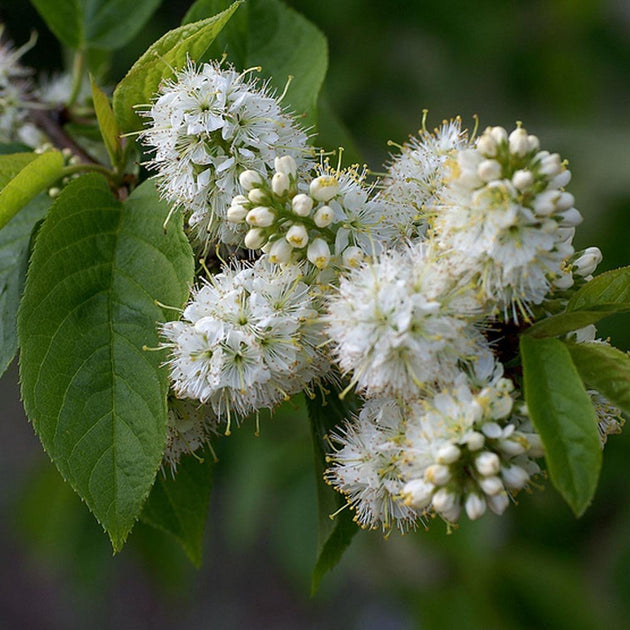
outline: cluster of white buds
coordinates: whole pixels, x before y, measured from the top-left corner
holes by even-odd
[[[441,392],[426,401],[424,415],[410,419],[407,428],[408,447],[404,450],[402,471],[407,481],[401,494],[406,504],[418,510],[432,509],[450,523],[457,521],[462,511],[472,520],[479,518],[489,509],[497,514],[502,514],[509,504],[510,497],[526,486],[532,476],[540,472],[534,459],[543,455],[540,438],[531,427],[525,415],[526,409],[514,414],[513,405],[514,386],[509,379],[500,378],[476,391],[470,389],[470,384],[461,376],[449,390]],[[433,427],[427,432],[426,425]]]
[[[227,220],[238,225],[247,225],[248,229],[244,238],[245,247],[253,250],[262,249],[274,264],[294,264],[306,260],[320,271],[332,264],[337,267],[357,267],[365,256],[375,255],[395,237],[400,215],[399,210],[377,195],[371,196],[373,190],[364,186],[365,173],[359,173],[356,168],[339,171],[321,167],[317,176],[309,180],[302,180],[298,176],[296,163],[291,156],[282,156],[275,159],[275,172],[269,180],[255,170],[244,171],[239,179],[245,194],[234,197],[227,213]]]
[[[576,228],[583,218],[574,206],[574,196],[563,190],[571,176],[558,154],[540,150],[538,138],[519,126],[509,134],[503,127],[488,127],[477,141],[476,147],[459,151],[452,167],[452,179],[443,191],[440,210],[432,223],[433,237],[454,266],[475,274],[488,302],[494,303],[507,319],[528,318],[531,312],[530,305],[542,303],[552,287],[562,291],[572,287],[573,277],[568,260],[574,252],[571,242]]]
[[[395,398],[373,398],[367,401],[358,418],[332,437],[338,446],[328,459],[332,464],[325,475],[329,483],[345,494],[355,510],[355,519],[362,527],[390,529],[395,526],[404,531],[436,513],[449,523],[457,522],[463,510],[471,520],[481,517],[488,508],[499,515],[506,509],[512,496],[525,487],[540,470],[534,459],[543,455],[540,438],[532,429],[524,411],[514,413],[514,400],[517,395],[511,381],[501,376],[501,368],[496,364],[482,383],[477,376],[461,372],[452,385],[425,399],[403,401]]]
[[[174,79],[164,83],[155,102],[145,114],[150,123],[143,133],[144,141],[156,150],[149,166],[157,171],[159,188],[164,197],[185,211],[199,241],[204,244],[213,239],[228,244],[240,244],[243,236],[236,223],[226,220],[227,209],[235,195],[243,192],[238,179],[244,171],[253,170],[266,176],[274,167],[275,157],[281,152],[292,157],[301,167],[310,168],[308,137],[292,116],[283,110],[278,99],[265,87],[248,78],[251,71],[241,73],[213,61],[196,68],[192,63],[178,73]]]

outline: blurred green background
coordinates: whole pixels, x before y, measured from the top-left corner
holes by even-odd
[[[300,400],[263,424],[262,437],[255,438],[251,423],[220,442],[203,568],[196,572],[169,538],[139,524],[122,554],[113,559],[105,536],[74,494],[61,483],[21,413],[15,366],[0,384],[0,504],[3,516],[0,526],[0,626],[4,628],[68,629],[133,628],[343,628],[400,630],[415,628],[627,628],[630,611],[630,486],[626,478],[630,435],[612,436],[606,448],[601,481],[594,503],[583,518],[576,520],[551,486],[523,496],[503,517],[486,516],[478,523],[463,522],[451,535],[438,520],[426,531],[385,541],[379,533],[361,533],[314,599],[307,597],[315,550],[316,503],[309,431]],[[630,3],[626,0],[506,0],[454,1],[294,0],[289,3],[318,25],[329,39],[330,59],[326,93],[368,163],[377,171],[388,155],[386,140],[401,142],[420,126],[422,108],[428,108],[430,127],[459,113],[470,127],[477,113],[481,124],[512,126],[517,119],[539,136],[544,147],[568,157],[574,177],[570,187],[585,218],[576,238],[578,248],[597,244],[605,254],[601,270],[630,263]],[[27,0],[1,0],[0,14],[15,42],[25,41],[33,28],[40,32],[39,44],[24,60],[51,73],[62,65],[63,55]],[[132,44],[114,55],[111,80],[118,80],[147,45],[180,21],[190,3],[169,0]],[[606,321],[599,329],[622,349],[630,349],[630,324],[627,316]]]

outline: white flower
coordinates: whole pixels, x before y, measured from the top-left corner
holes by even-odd
[[[417,244],[402,251],[393,251],[382,256],[377,262],[354,269],[341,278],[338,291],[328,296],[327,333],[332,342],[333,352],[342,371],[350,376],[357,388],[370,396],[378,394],[400,395],[409,398],[439,382],[450,382],[458,370],[459,363],[469,360],[485,347],[485,341],[472,325],[479,314],[473,291],[458,287],[449,273],[449,269],[425,248]]]
[[[189,221],[201,243],[214,239],[230,244],[241,244],[245,231],[242,226],[226,220],[227,209],[235,195],[253,190],[274,170],[278,153],[283,153],[285,160],[278,163],[284,178],[294,177],[295,171],[308,166],[307,135],[290,115],[284,111],[275,97],[266,87],[248,78],[247,72],[240,74],[230,67],[214,62],[196,67],[191,63],[171,80],[164,82],[154,103],[145,114],[149,122],[143,134],[143,140],[155,150],[149,166],[156,170],[160,191],[166,199],[182,208],[189,216]],[[275,186],[282,188],[285,183],[284,179]]]
[[[366,402],[358,417],[348,422],[331,436],[336,449],[328,456],[332,464],[325,473],[327,481],[346,496],[355,513],[354,519],[361,527],[370,529],[381,528],[386,532],[397,526],[402,531],[415,528],[418,518],[417,510],[398,499],[405,485],[401,475],[400,466],[402,452],[401,442],[404,438],[405,420],[400,408],[393,400],[374,399]]]
[[[320,347],[323,339],[318,322],[317,300],[301,279],[301,267],[278,267],[261,258],[252,265],[238,264],[209,279],[195,292],[180,321],[167,323],[162,326],[162,333],[171,356],[168,362],[173,390],[179,398],[188,398],[209,404],[219,420],[230,420],[233,412],[241,417],[265,407],[272,408],[287,397],[304,389],[312,382],[326,376],[327,362]]]
[[[572,255],[571,235],[564,232],[582,220],[579,213],[573,206],[574,198],[561,190],[560,180],[566,171],[558,155],[538,150],[538,140],[519,127],[508,136],[503,128],[487,128],[477,142],[477,148],[457,152],[457,165],[452,169],[455,175],[442,190],[439,210],[431,224],[433,238],[454,269],[464,273],[474,273],[490,305],[494,303],[507,319],[529,318],[531,304],[540,304],[552,288],[566,289],[573,283],[568,260]]]
[[[172,468],[176,467],[182,455],[192,453],[196,451],[209,441],[210,437],[217,434],[218,423],[216,417],[210,408],[202,406],[197,402],[169,398],[167,442],[163,460]]]
[[[461,119],[446,121],[432,133],[422,130],[417,137],[412,137],[400,149],[400,155],[392,156],[383,185],[383,197],[405,209],[407,223],[417,223],[421,233],[424,229],[427,217],[434,213],[443,187],[450,174],[449,164],[455,152],[470,146],[466,131],[461,129]]]

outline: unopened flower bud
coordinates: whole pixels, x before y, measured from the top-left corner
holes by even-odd
[[[288,191],[290,187],[290,183],[289,176],[284,173],[278,172],[273,175],[272,179],[271,186],[273,193],[279,197],[283,195]]]
[[[435,493],[432,500],[433,506],[436,511],[442,514],[451,510],[458,504],[458,496],[454,493],[445,488],[440,488]]]
[[[402,491],[402,497],[405,504],[415,509],[423,509],[430,504],[435,488],[432,484],[428,483],[422,479],[415,479],[405,484]]]
[[[550,178],[554,177],[562,172],[562,163],[559,154],[555,153],[544,157],[540,163],[539,172],[544,175]]]
[[[297,165],[294,158],[290,156],[286,155],[281,157],[276,157],[274,161],[274,167],[277,172],[284,174],[288,176],[295,177],[297,170]]]
[[[511,153],[519,157],[525,156],[529,152],[530,148],[528,139],[528,135],[525,129],[521,127],[512,131],[509,136],[509,148]]]
[[[451,464],[458,460],[461,454],[461,451],[455,444],[449,443],[439,448],[437,455],[437,462],[440,464],[444,464],[446,465]]]
[[[345,249],[342,254],[342,261],[345,267],[354,268],[359,266],[363,262],[364,258],[364,253],[359,247],[355,246],[350,246]]]
[[[552,282],[555,287],[561,290],[566,290],[572,287],[574,283],[573,274],[567,273],[554,278]]]
[[[265,244],[266,240],[265,234],[262,229],[258,228],[251,228],[245,236],[244,243],[245,247],[252,250],[259,249]]]
[[[564,211],[569,209],[575,204],[575,200],[574,196],[570,193],[566,192],[562,192],[556,203],[556,207],[558,211]]]
[[[327,202],[337,195],[339,188],[338,182],[336,178],[328,175],[324,175],[318,177],[311,181],[309,188],[310,195],[318,201]]]
[[[503,127],[499,126],[495,126],[490,129],[489,133],[491,134],[497,145],[507,141],[508,137],[507,131]]]
[[[490,495],[486,498],[488,507],[497,515],[501,515],[509,505],[509,499],[506,492],[501,492],[501,493]]]
[[[332,209],[328,206],[324,205],[317,210],[313,215],[313,219],[317,227],[323,228],[326,227],[332,223],[334,217],[334,213]]]
[[[467,515],[471,520],[475,520],[481,517],[486,512],[486,502],[485,497],[472,493],[466,497],[465,506],[465,510]]]
[[[302,248],[306,246],[308,242],[308,234],[306,229],[303,225],[299,224],[295,224],[290,227],[285,236],[286,240],[292,247],[297,248]]]
[[[508,488],[519,490],[523,488],[527,483],[529,479],[529,475],[522,467],[515,465],[504,467],[501,472],[503,480]]]
[[[496,439],[501,437],[503,431],[500,426],[496,423],[492,422],[485,422],[481,428],[481,430],[485,436],[491,439]]]
[[[521,441],[513,439],[500,439],[497,445],[499,449],[509,457],[513,457],[517,456],[526,452],[527,448],[525,444]]]
[[[246,191],[250,191],[256,187],[263,185],[263,179],[261,175],[257,172],[252,170],[246,170],[239,175],[239,182],[242,188]]]
[[[425,471],[425,477],[427,481],[437,486],[445,485],[451,478],[451,474],[448,467],[440,464],[432,464]]]
[[[479,485],[485,494],[491,496],[496,494],[504,490],[503,484],[500,478],[496,476],[491,476],[489,477],[485,477],[479,480]]]
[[[560,197],[560,192],[556,190],[548,190],[536,196],[533,202],[533,208],[538,215],[545,216],[549,216],[556,211],[556,204]]]
[[[529,446],[528,453],[533,458],[543,457],[545,453],[541,438],[537,433],[531,433],[526,436],[526,439]]]
[[[517,189],[522,191],[532,185],[534,178],[532,173],[528,170],[521,169],[515,172],[512,178],[512,182]]]
[[[311,211],[313,207],[313,199],[305,194],[301,193],[294,196],[292,200],[292,207],[293,211],[296,215],[304,217],[309,216]]]
[[[475,466],[477,470],[481,475],[488,476],[496,475],[500,469],[500,460],[496,453],[485,451],[478,455],[475,461]]]
[[[275,220],[275,213],[270,209],[264,206],[257,206],[248,212],[246,216],[246,222],[253,227],[268,227],[272,225]]]
[[[248,194],[248,200],[254,204],[261,205],[269,202],[269,196],[266,191],[259,188],[255,188],[250,190]]]
[[[528,141],[529,145],[531,151],[536,151],[538,150],[540,146],[540,142],[537,136],[533,135],[529,135],[528,137]]]
[[[565,169],[556,176],[549,182],[548,187],[557,189],[562,188],[568,185],[571,180],[571,170]]]
[[[307,259],[320,270],[327,266],[331,257],[330,249],[326,241],[320,238],[315,238],[309,245],[307,251]]]
[[[546,234],[556,234],[560,229],[557,222],[552,219],[545,219],[542,223],[540,227],[541,231]]]
[[[490,128],[479,137],[477,144],[477,148],[480,153],[486,157],[490,158],[496,156],[497,150],[497,144],[493,136],[488,131]]]
[[[500,163],[495,160],[483,160],[479,165],[477,169],[477,174],[483,181],[488,182],[501,178],[501,167]]]
[[[575,227],[559,227],[557,231],[557,236],[560,241],[564,241],[569,242],[574,238],[576,230]]]
[[[478,450],[482,448],[485,442],[484,435],[480,433],[475,431],[468,434],[466,440],[469,450],[474,451]]]
[[[560,225],[564,227],[573,227],[579,225],[583,219],[581,215],[578,210],[574,208],[570,208],[559,215],[561,219]]]
[[[573,271],[579,275],[585,277],[593,273],[602,260],[602,253],[598,247],[588,247],[583,253],[573,264]]]
[[[233,205],[228,208],[226,217],[228,221],[234,223],[238,223],[242,222],[245,218],[248,212],[246,208],[241,205]]]
[[[289,243],[284,239],[280,238],[272,243],[269,249],[268,254],[270,262],[277,264],[284,264],[288,263],[292,255],[293,249]]]

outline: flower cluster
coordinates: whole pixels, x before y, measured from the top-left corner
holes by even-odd
[[[271,408],[279,402],[308,387],[310,383],[326,375],[327,363],[319,347],[322,342],[321,326],[318,321],[318,298],[302,280],[301,267],[279,268],[262,259],[251,265],[238,263],[219,274],[212,276],[199,287],[183,313],[182,320],[164,324],[162,332],[173,354],[169,361],[173,389],[178,398],[190,399],[209,404],[218,421],[228,420],[228,430],[233,414],[238,418],[265,407]]]
[[[174,79],[164,83],[156,100],[144,114],[150,121],[143,134],[144,141],[155,150],[149,166],[157,171],[159,188],[165,198],[185,211],[200,243],[215,240],[229,244],[241,244],[243,235],[233,223],[226,221],[226,212],[233,197],[242,191],[238,176],[249,168],[265,174],[273,170],[275,157],[280,153],[292,156],[299,163],[308,163],[307,134],[283,108],[267,87],[248,78],[251,72],[239,72],[212,61],[196,68],[192,63],[178,73]]]
[[[511,319],[528,318],[531,314],[531,304],[539,305],[553,287],[564,291],[574,283],[567,260],[575,253],[571,243],[577,225],[583,219],[575,208],[573,195],[563,190],[571,175],[558,154],[541,151],[538,138],[519,126],[509,134],[503,127],[488,127],[477,141],[475,147],[458,151],[451,167],[451,179],[443,190],[441,201],[431,225],[434,239],[453,267],[474,275],[487,300]]]
[[[239,195],[234,198],[227,213],[227,220],[238,225],[248,225],[243,245],[251,250],[262,249],[273,263],[291,265],[306,259],[320,271],[329,265],[351,267],[358,266],[365,257],[377,254],[392,243],[409,222],[402,216],[401,207],[388,201],[365,184],[366,173],[355,168],[335,170],[327,166],[319,167],[313,179],[298,178],[296,163],[291,156],[286,155],[275,159],[275,172],[269,181],[254,169],[242,172],[240,182],[247,196]]]
[[[477,355],[486,345],[485,339],[473,326],[481,311],[473,286],[459,286],[445,263],[436,256],[435,252],[421,244],[386,253],[376,262],[358,267],[342,277],[338,289],[328,299],[327,329],[338,364],[345,374],[350,374],[352,383],[369,396],[387,395],[411,398],[439,383],[451,383],[459,371],[459,365]]]
[[[226,264],[197,287],[181,318],[162,327],[176,402],[170,429],[168,460],[173,465],[187,446],[194,451],[220,423],[240,419],[326,381],[344,378],[362,399],[362,410],[332,432],[327,481],[345,495],[361,527],[408,530],[434,514],[453,524],[463,514],[474,520],[489,510],[501,515],[511,500],[540,470],[535,460],[543,455],[541,441],[529,420],[525,401],[498,358],[502,331],[547,313],[545,299],[565,304],[572,286],[587,282],[602,257],[597,247],[575,253],[571,241],[581,217],[565,187],[571,176],[558,155],[540,150],[538,139],[519,125],[510,133],[500,127],[487,128],[477,140],[470,138],[458,119],[445,122],[433,133],[423,130],[392,157],[383,181],[368,183],[366,169],[314,164],[307,156],[305,134],[271,94],[232,69],[211,62],[197,69],[190,65],[163,86],[149,113],[144,140],[156,149],[152,163],[163,195],[186,212],[199,240],[220,242],[248,250],[256,262]],[[616,410],[593,391],[602,436],[617,430]]]
[[[433,134],[422,131],[418,140],[410,141],[392,161],[384,184],[387,198],[415,208],[419,230],[410,243],[344,274],[327,301],[326,330],[336,363],[366,400],[364,410],[335,438],[337,446],[327,476],[329,483],[345,494],[361,526],[407,529],[429,514],[438,514],[448,522],[455,522],[464,511],[473,520],[489,509],[499,514],[539,470],[534,458],[542,456],[541,442],[528,420],[525,403],[494,354],[502,326],[532,319],[532,305],[539,305],[554,289],[560,296],[574,284],[574,276],[586,278],[601,260],[601,252],[593,247],[576,256],[570,242],[580,218],[572,196],[562,189],[571,176],[557,155],[540,150],[538,140],[519,126],[511,133],[500,127],[488,128],[475,143],[467,139],[458,121],[445,123]],[[601,426],[614,427],[611,408],[599,404]]]
[[[327,472],[327,480],[344,493],[356,508],[355,518],[362,527],[390,529],[395,525],[402,531],[413,528],[429,514],[436,513],[449,522],[456,522],[463,510],[472,519],[478,519],[488,508],[499,515],[504,511],[513,495],[524,487],[540,469],[533,458],[542,456],[540,439],[530,426],[525,410],[516,413],[514,406],[515,392],[511,381],[503,377],[501,367],[487,357],[476,364],[477,373],[460,373],[451,386],[440,389],[427,398],[404,401],[398,398],[373,398],[367,401],[358,417],[333,437],[339,447],[330,458],[332,465]],[[481,365],[486,374],[479,375]]]

